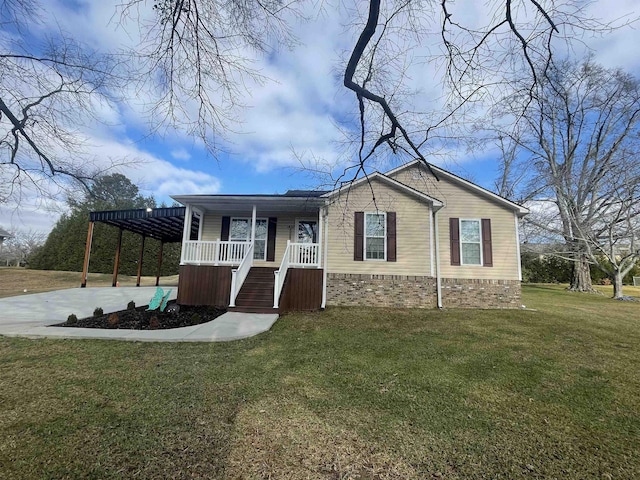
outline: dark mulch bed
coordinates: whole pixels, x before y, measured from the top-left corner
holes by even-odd
[[[180,306],[177,313],[154,311],[147,311],[148,306],[142,306],[134,309],[121,311],[94,317],[85,318],[74,321],[61,323],[53,326],[108,329],[129,329],[144,330],[167,329],[197,325],[211,321],[227,311],[223,308],[204,306]]]

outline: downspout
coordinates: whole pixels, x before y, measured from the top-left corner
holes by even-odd
[[[429,237],[430,259],[430,276],[435,276],[435,269],[434,262],[435,264],[434,241],[434,235],[433,204],[429,208]]]
[[[519,281],[522,281],[522,276],[521,257],[519,237],[519,225],[517,212],[514,212],[515,228],[516,253],[517,257],[517,265],[518,277]]]
[[[438,221],[438,211],[436,210],[433,215],[434,221],[435,244],[436,270],[436,284],[437,302],[437,306],[440,310],[443,308],[442,299],[442,295],[440,261],[439,234]]]
[[[321,207],[325,209],[323,215],[324,228],[323,231],[323,251],[324,249],[323,258],[323,279],[322,296],[321,309],[324,310],[326,306],[327,292],[327,276],[328,254],[328,207]]]

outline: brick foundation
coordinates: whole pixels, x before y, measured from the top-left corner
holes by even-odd
[[[356,306],[396,307],[404,308],[411,307],[432,308],[436,306],[436,287],[435,278],[424,276],[354,274],[347,274],[327,273],[327,305]]]
[[[441,281],[443,306],[450,308],[519,308],[521,305],[521,286],[519,280],[492,280],[470,279],[460,279],[442,278]]]
[[[427,276],[348,274],[327,273],[327,304],[338,306],[364,306],[414,308],[435,308],[437,303],[436,294],[436,278]],[[444,308],[518,308],[521,304],[521,296],[520,281],[511,280],[446,279],[442,278],[442,299]]]

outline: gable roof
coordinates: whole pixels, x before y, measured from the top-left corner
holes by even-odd
[[[435,210],[443,207],[445,203],[424,193],[377,171],[332,191],[326,193],[322,197],[330,198],[344,191],[360,185],[366,182],[370,182],[374,180],[378,180],[391,186],[399,189],[409,194],[432,204]]]
[[[11,238],[14,236],[8,232],[0,227],[0,238],[6,239],[7,238]]]
[[[454,183],[461,185],[486,198],[515,211],[519,216],[523,216],[529,214],[529,209],[507,199],[488,190],[458,176],[432,164],[430,166],[436,174]],[[417,159],[400,166],[385,173],[385,175],[391,175],[416,165],[423,165],[422,161]]]

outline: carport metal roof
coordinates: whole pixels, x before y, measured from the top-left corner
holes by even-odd
[[[166,207],[164,208],[115,210],[90,212],[90,221],[104,223],[167,243],[182,242],[185,211],[185,207]],[[199,225],[199,221],[196,216],[191,223],[191,233],[197,237]]]

